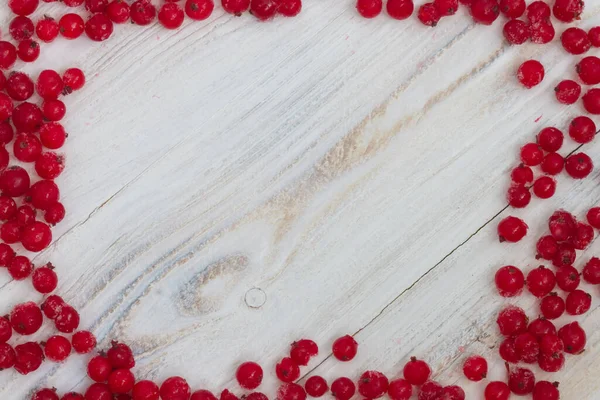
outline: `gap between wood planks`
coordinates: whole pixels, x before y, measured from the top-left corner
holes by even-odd
[[[386,310],[408,292],[441,264],[449,257],[467,243],[492,221],[510,207],[509,204],[507,204],[486,221],[463,241],[450,251],[412,283],[411,285],[404,289],[388,303],[367,323],[352,334],[353,338],[355,336],[368,327],[383,315]],[[301,376],[297,381],[301,381],[308,377],[332,356],[332,352],[329,352],[325,358],[315,366]],[[565,159],[583,147],[583,143],[579,145],[571,151],[564,157]],[[597,130],[596,135],[600,134],[600,130]]]

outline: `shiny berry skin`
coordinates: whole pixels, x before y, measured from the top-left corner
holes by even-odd
[[[521,17],[524,13],[526,9],[526,5],[525,0],[500,0],[499,3],[500,10],[507,18],[511,19],[515,19]]]
[[[19,225],[24,226],[28,225],[34,222],[36,218],[37,212],[31,207],[27,205],[23,205],[17,209],[16,221]]]
[[[187,0],[185,4],[185,12],[188,17],[192,19],[197,21],[201,21],[207,19],[212,13],[214,9],[214,4],[213,0]]]
[[[521,208],[526,207],[529,203],[531,199],[531,194],[528,188],[523,185],[512,185],[509,189],[507,193],[507,198],[509,205],[515,208]]]
[[[593,227],[597,229],[600,229],[600,207],[593,207],[587,212],[586,217],[589,224]]]
[[[95,348],[96,344],[96,338],[91,332],[87,331],[80,331],[73,334],[71,340],[74,351],[80,354],[85,354],[91,352]]]
[[[331,387],[331,392],[334,397],[338,400],[347,400],[351,399],[354,395],[356,391],[356,387],[352,380],[346,377],[340,377],[332,382]]]
[[[553,213],[549,220],[549,229],[552,236],[558,241],[569,241],[574,237],[576,233],[577,225],[576,221],[573,215],[563,210],[558,210]]]
[[[421,385],[427,381],[431,375],[431,370],[428,364],[424,361],[420,360],[415,357],[411,357],[410,361],[406,363],[404,367],[403,372],[404,379],[412,385],[416,385],[417,386]]]
[[[592,46],[596,47],[600,47],[600,26],[598,26],[591,28],[588,32],[588,36],[590,40]]]
[[[20,16],[24,16],[32,14],[37,8],[40,0],[9,0],[8,3],[9,7],[13,13]]]
[[[28,342],[14,347],[16,357],[14,367],[16,371],[23,375],[26,375],[37,370],[42,364],[44,357],[43,351],[40,345],[34,342]]]
[[[63,2],[66,6],[71,7],[77,7],[83,4],[84,2],[84,0],[63,0]]]
[[[44,214],[44,219],[49,225],[53,226],[63,220],[65,216],[65,209],[61,202],[57,202],[47,207]]]
[[[87,373],[90,378],[91,379],[96,382],[106,382],[109,376],[112,371],[112,367],[110,363],[107,358],[101,355],[99,355],[90,359],[87,366]]]
[[[37,221],[24,227],[21,236],[21,242],[26,249],[33,252],[38,252],[48,247],[52,240],[52,235],[50,227],[46,224],[42,222]]]
[[[159,388],[154,382],[147,380],[141,380],[135,384],[132,392],[132,396],[133,400],[159,400]]]
[[[583,103],[585,110],[591,114],[597,115],[600,114],[600,89],[593,88],[588,91],[582,98]]]
[[[36,173],[43,179],[54,179],[60,175],[64,169],[64,161],[63,157],[53,152],[43,152],[36,161],[35,166]]]
[[[52,389],[46,388],[36,391],[36,393],[32,396],[31,400],[59,400],[59,396],[56,393],[56,389]]]
[[[16,332],[22,335],[31,335],[39,330],[43,322],[43,316],[39,307],[34,302],[26,302],[15,306],[11,312],[10,317],[10,322],[15,332]]]
[[[108,379],[108,385],[112,393],[117,394],[130,392],[133,388],[135,383],[135,378],[133,374],[130,370],[126,369],[117,369],[112,371]]]
[[[61,362],[65,360],[70,355],[71,351],[71,344],[67,338],[63,336],[56,335],[51,337],[46,341],[44,349],[44,353],[46,358],[54,362]]]
[[[533,182],[534,176],[533,172],[531,168],[523,165],[514,168],[511,173],[511,179],[514,183],[519,184],[524,184],[528,183]]]
[[[563,22],[571,22],[577,19],[579,19],[584,7],[584,0],[555,0],[554,5],[552,10],[555,17],[559,20]]]
[[[543,79],[545,75],[544,67],[539,61],[535,60],[528,60],[521,64],[517,72],[517,77],[521,84],[528,89],[538,85]],[[536,164],[527,164],[530,165],[538,165]]]
[[[50,121],[58,121],[62,119],[66,113],[66,107],[64,103],[59,100],[55,99],[46,101],[42,104],[42,113],[44,118]]]
[[[113,368],[118,369],[132,369],[135,365],[135,360],[131,349],[128,345],[119,342],[113,341],[111,347],[107,352],[107,356]]]
[[[520,361],[527,363],[535,363],[538,357],[540,349],[538,341],[536,336],[528,332],[524,332],[515,337],[514,342],[516,351],[520,357]]]
[[[576,55],[582,54],[588,51],[591,46],[591,42],[587,34],[583,29],[575,27],[570,27],[563,32],[561,36],[561,41],[564,49],[569,53]]]
[[[458,0],[434,0],[434,4],[438,10],[439,13],[442,17],[454,15],[458,9]]]
[[[391,400],[408,400],[411,398],[413,391],[412,386],[409,382],[404,379],[397,379],[390,382],[388,390],[388,395]]]
[[[591,306],[592,298],[590,294],[582,290],[578,289],[569,293],[566,299],[566,312],[571,315],[581,315],[585,313],[589,310]]]
[[[176,377],[171,377],[165,380],[160,387],[160,396],[162,400],[188,400],[190,396],[191,391],[189,386],[185,379],[175,376]]]
[[[16,359],[16,355],[13,347],[5,343],[0,343],[0,370],[8,369],[14,366]]]
[[[0,243],[0,267],[7,267],[11,262],[15,255],[15,253],[13,249],[8,244],[4,243]]]
[[[9,320],[8,319],[4,317],[0,317],[0,343],[6,343],[12,336],[12,327]]]
[[[33,95],[34,91],[34,85],[32,80],[25,74],[21,72],[13,72],[7,80],[6,89],[8,95],[13,99],[19,101],[23,101],[29,99]]]
[[[28,133],[22,133],[17,135],[16,139],[13,145],[13,153],[18,160],[24,162],[34,162],[38,158],[42,151],[42,145],[39,139],[34,134]]]
[[[28,193],[26,200],[32,204],[35,208],[44,210],[51,205],[59,200],[60,196],[60,192],[58,186],[51,180],[40,180],[31,186]]]
[[[228,13],[238,16],[240,16],[249,9],[250,5],[250,0],[221,0],[222,8]]]
[[[525,313],[521,308],[514,306],[506,306],[499,314],[497,318],[497,324],[502,335],[507,336],[514,336],[527,331],[528,319]]]
[[[551,354],[541,353],[538,359],[538,364],[541,370],[548,372],[556,372],[562,369],[564,365],[565,361],[565,357],[563,353]]]
[[[253,16],[262,21],[266,21],[272,19],[278,11],[278,0],[251,0],[250,8],[250,12]]]
[[[584,349],[586,344],[586,336],[585,332],[581,327],[578,322],[574,322],[567,324],[558,330],[558,335],[564,343],[565,348],[565,352],[571,354],[577,354],[581,353]]]
[[[63,333],[71,333],[77,329],[79,325],[80,318],[78,312],[72,307],[68,305],[64,305],[57,314],[55,318],[55,326],[57,330]]]
[[[429,2],[431,3],[426,3],[420,6],[417,13],[417,17],[422,24],[426,26],[435,27],[438,23],[441,17],[439,11],[433,2]]]
[[[470,13],[474,21],[481,24],[486,25],[491,25],[498,17],[500,12],[500,8],[498,4],[497,0],[473,0],[470,9]]]
[[[40,45],[36,41],[29,39],[20,42],[17,47],[17,54],[19,59],[25,62],[32,62],[38,59],[40,52]]]
[[[443,391],[443,387],[439,383],[432,381],[427,381],[420,387],[418,395],[418,400],[438,400],[441,396]]]
[[[504,297],[513,297],[521,294],[523,289],[525,280],[523,272],[519,269],[513,266],[505,266],[497,270],[495,277],[495,283],[500,295]]]
[[[596,133],[596,126],[594,122],[589,117],[585,116],[580,116],[573,119],[570,124],[569,129],[569,135],[575,142],[583,144],[591,142],[594,138]]]
[[[300,370],[298,365],[289,357],[284,357],[276,366],[276,373],[278,378],[283,382],[292,382],[298,379],[300,375]]]
[[[533,187],[533,191],[536,197],[543,199],[547,199],[553,196],[556,190],[556,182],[553,177],[547,176],[542,176],[537,179],[534,183]]]
[[[561,339],[555,334],[547,334],[542,336],[539,340],[540,347],[540,351],[542,354],[553,355],[561,354],[564,350],[564,345]]]
[[[526,235],[528,227],[526,223],[517,217],[509,216],[500,221],[497,229],[499,237],[500,242],[518,242]]]
[[[531,38],[531,31],[529,26],[526,22],[516,19],[511,19],[505,23],[503,30],[503,34],[505,38],[510,44],[519,45],[524,43]]]
[[[557,331],[556,328],[552,322],[542,317],[534,320],[529,324],[527,331],[533,334],[540,340],[544,335],[549,334],[556,335]]]
[[[276,399],[279,400],[306,400],[306,393],[303,387],[295,383],[283,383],[279,388],[277,392]],[[225,399],[222,395],[220,400],[234,400],[232,399]]]
[[[10,197],[4,196],[0,196],[0,219],[5,221],[11,219],[16,216],[17,211],[17,207],[15,201]]]
[[[332,346],[332,350],[333,354],[338,360],[343,361],[349,361],[353,359],[357,354],[358,344],[351,335],[346,335],[335,340]]]
[[[541,298],[549,294],[554,289],[556,282],[555,276],[553,272],[544,266],[540,266],[532,270],[528,273],[526,281],[528,290],[536,297]]]
[[[3,93],[0,93],[0,120],[5,121],[12,115],[14,108],[13,102],[9,96]],[[9,135],[12,141],[12,138],[11,134],[14,135],[14,132],[12,131],[12,127],[8,124],[9,133],[4,135],[3,139],[3,143],[7,143],[11,140],[7,140]],[[8,129],[4,126],[4,130]]]
[[[531,28],[531,42],[538,44],[545,44],[550,42],[554,39],[556,32],[554,27],[549,20],[545,21],[536,22],[532,23]]]
[[[574,104],[579,98],[581,94],[581,86],[576,82],[572,80],[562,80],[555,88],[555,95],[558,101],[563,104]]]
[[[236,378],[241,387],[247,389],[252,390],[257,388],[261,384],[263,377],[263,371],[259,364],[252,362],[243,362],[238,368],[236,372]]]
[[[306,392],[309,396],[317,398],[323,396],[329,390],[328,385],[326,380],[320,376],[313,376],[308,378],[306,382],[304,387]]]
[[[365,371],[360,377],[358,381],[358,390],[361,395],[368,399],[374,399],[382,397],[387,391],[389,386],[389,381],[387,377],[380,372],[376,371]]]
[[[65,38],[70,40],[78,38],[84,31],[84,21],[82,17],[76,14],[72,13],[68,13],[61,17],[59,21],[59,30],[61,35]]]
[[[578,222],[575,236],[572,242],[574,248],[578,250],[584,250],[590,245],[594,238],[594,231],[593,227],[587,224],[580,222]]]
[[[54,267],[50,264],[36,269],[35,269],[33,273],[32,279],[32,283],[35,289],[39,292],[45,294],[50,293],[56,289],[58,283],[58,279],[57,275],[54,271]]]
[[[39,39],[44,42],[49,43],[53,41],[58,35],[60,31],[59,25],[56,20],[50,17],[45,16],[37,22],[35,29],[36,34]]]
[[[357,0],[356,4],[356,8],[358,12],[362,17],[367,18],[373,18],[380,14],[383,8],[383,0]],[[252,5],[251,8],[252,11]]]
[[[108,0],[85,0],[85,9],[90,12],[93,13],[97,13],[104,12],[108,4]]]
[[[85,76],[82,70],[78,68],[69,68],[64,72],[62,77],[65,88],[65,93],[68,94],[72,92],[72,91],[76,91],[80,89],[84,86],[85,82]]]
[[[564,168],[564,158],[560,154],[556,153],[548,153],[544,158],[540,167],[543,172],[550,175],[555,175],[561,172]]]
[[[509,372],[508,385],[512,393],[519,395],[524,395],[532,393],[534,388],[535,382],[535,376],[531,370],[524,368],[514,368]]]
[[[600,58],[593,56],[589,56],[582,59],[576,66],[576,70],[581,80],[586,84],[590,85],[594,85],[600,83]]]
[[[565,301],[559,296],[554,292],[541,299],[540,305],[540,309],[542,314],[546,319],[551,320],[558,318],[564,313],[565,309]]]
[[[59,296],[55,295],[51,295],[46,298],[46,300],[42,303],[41,308],[47,318],[51,319],[55,319],[58,314],[66,304],[63,299]]]
[[[591,159],[587,154],[581,152],[573,154],[566,159],[565,165],[565,169],[568,175],[575,179],[582,179],[588,176],[592,172],[593,168],[593,163]]]
[[[165,3],[161,8],[158,14],[158,20],[165,28],[170,29],[175,29],[179,28],[182,24],[184,19],[184,12],[178,4],[174,3]],[[273,15],[275,12],[275,5],[273,5]]]
[[[90,385],[86,391],[84,396],[86,400],[112,400],[113,396],[107,384],[101,383],[95,383]]]
[[[515,339],[512,337],[506,337],[502,342],[499,347],[499,354],[504,361],[511,363],[516,363],[520,361],[520,355],[516,349],[515,343]]]
[[[528,143],[523,146],[520,150],[520,158],[524,165],[531,166],[535,166],[540,164],[543,160],[543,154],[542,150],[538,144],[534,143]]]
[[[44,147],[51,149],[56,149],[61,148],[64,144],[66,140],[67,135],[63,127],[60,123],[56,122],[47,122],[42,125],[39,132],[40,136],[40,140]]]
[[[7,268],[9,273],[13,279],[18,280],[23,280],[30,276],[33,270],[33,265],[27,257],[23,256],[15,256],[10,262]]]
[[[546,381],[538,381],[535,386],[533,391],[532,398],[534,400],[559,400],[560,396],[558,388],[559,385],[557,381],[553,383]]]
[[[586,264],[583,269],[582,274],[584,280],[588,283],[595,285],[600,284],[600,259],[596,257],[592,257]]]
[[[113,23],[121,24],[127,22],[130,18],[130,8],[129,4],[122,0],[113,0],[107,5],[106,10],[106,14]]]
[[[23,102],[14,108],[12,116],[12,121],[17,131],[28,133],[33,133],[39,130],[42,124],[43,115],[38,106],[28,102]]]
[[[43,70],[39,75],[37,80],[36,89],[37,93],[45,100],[53,100],[57,98],[63,91],[64,85],[63,81],[61,77],[56,71],[52,70]]]
[[[30,39],[33,35],[34,31],[34,27],[33,23],[29,17],[23,16],[17,16],[12,19],[9,25],[9,33],[14,40],[19,42],[25,40]]]
[[[481,356],[476,355],[470,357],[466,359],[463,365],[463,372],[466,378],[472,381],[477,382],[487,377],[488,368],[487,361]]]
[[[579,286],[580,280],[580,275],[574,267],[568,265],[559,268],[556,273],[556,278],[557,286],[564,291],[569,292],[573,291]]]
[[[14,130],[10,124],[10,123],[6,121],[2,121],[0,124],[0,144],[7,144],[13,139],[14,135]],[[1,116],[6,115],[4,112],[5,110],[2,105],[2,98],[7,98],[9,97],[0,92],[0,115],[0,120],[2,119]],[[10,110],[10,114],[12,114],[12,101],[9,99],[11,103]]]
[[[17,58],[17,51],[15,47],[12,43],[5,41],[0,41],[0,69],[8,69],[12,67],[15,62]]]
[[[138,25],[143,26],[150,24],[155,18],[157,13],[154,5],[147,0],[138,0],[131,4],[130,9],[130,17],[132,22]]]
[[[410,17],[414,11],[414,4],[413,0],[388,0],[386,4],[386,10],[388,15],[393,18],[397,20],[402,20],[406,19]]]
[[[284,16],[289,17],[293,17],[297,15],[301,12],[302,8],[302,0],[279,0],[278,9],[278,13]]]
[[[113,22],[105,14],[101,13],[97,13],[90,17],[85,24],[85,30],[86,34],[91,40],[100,42],[108,39],[112,35],[113,31]]]
[[[506,383],[499,381],[493,381],[488,383],[486,387],[484,392],[485,400],[509,400],[510,394],[510,389]]]
[[[0,237],[5,243],[10,244],[18,243],[21,239],[22,227],[15,221],[6,221],[0,228]],[[29,275],[30,271],[29,269],[27,273],[19,266],[13,266],[11,261],[11,263],[8,267],[9,272],[14,279],[19,280],[25,279]]]

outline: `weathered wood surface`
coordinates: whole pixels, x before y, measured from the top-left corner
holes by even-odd
[[[58,291],[83,313],[82,327],[94,329],[104,347],[116,337],[133,345],[138,361],[137,376],[159,380],[177,374],[187,377],[194,388],[234,389],[233,372],[239,362],[253,358],[270,371],[292,341],[305,336],[315,339],[323,350],[303,372],[319,373],[331,379],[344,374],[355,378],[365,369],[378,369],[394,377],[410,355],[430,360],[443,384],[462,382],[472,399],[480,398],[484,385],[464,383],[459,367],[466,354],[483,353],[493,365],[491,377],[501,378],[504,368],[494,348],[499,338],[494,326],[495,314],[505,301],[497,296],[491,284],[495,270],[502,265],[536,266],[532,249],[550,213],[559,206],[583,215],[587,208],[600,202],[599,171],[582,182],[560,177],[557,195],[547,201],[534,200],[526,210],[504,209],[508,172],[517,162],[517,149],[547,124],[563,128],[582,107],[557,105],[551,89],[563,77],[573,77],[577,57],[568,56],[558,45],[509,47],[502,41],[500,22],[489,28],[474,25],[464,14],[444,21],[434,30],[414,22],[395,22],[383,16],[371,22],[358,17],[349,0],[332,2],[307,1],[302,16],[260,24],[250,17],[234,18],[217,10],[207,23],[188,23],[176,33],[157,27],[118,26],[114,37],[104,44],[59,41],[43,48],[41,61],[26,69],[34,74],[45,67],[61,69],[77,64],[90,78],[84,90],[67,98],[67,170],[59,179],[68,216],[56,229],[54,246],[34,259],[36,263],[53,261],[62,280]],[[594,292],[593,310],[581,321],[590,334],[586,353],[579,357],[568,357],[566,371],[555,375],[567,399],[593,399],[599,396],[600,319],[597,288],[587,288]],[[8,371],[0,374],[0,398],[22,399],[35,387],[52,384],[64,391],[85,389],[84,357],[74,355],[62,367],[48,363],[26,379]],[[520,245],[499,245],[495,233],[497,221],[510,213],[524,217],[532,230]],[[548,74],[541,86],[526,92],[513,78],[518,64],[531,57],[541,60]],[[329,358],[329,345],[338,335],[357,332],[360,349],[356,361],[342,365]],[[0,312],[33,295],[29,284],[12,282],[0,274]],[[589,1],[581,27],[600,25],[600,3]],[[599,164],[600,144],[582,146]],[[518,300],[535,316],[536,304],[529,295]],[[44,4],[43,13],[58,17],[62,6]],[[264,392],[274,393],[274,374],[268,372]],[[49,326],[33,338],[41,340],[54,332]],[[600,249],[597,242],[576,265]],[[577,148],[569,140],[563,154]]]

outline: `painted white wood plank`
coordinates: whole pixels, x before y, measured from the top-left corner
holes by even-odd
[[[84,42],[53,45],[63,58],[46,53],[48,65],[58,68],[80,64],[91,78],[87,89],[67,100],[73,116],[69,121],[68,168],[60,182],[70,217],[56,230],[59,241],[36,261],[50,260],[59,266],[62,293],[83,311],[85,325],[93,327],[105,344],[115,336],[131,342],[140,358],[138,374],[160,379],[174,373],[186,376],[193,385],[217,389],[231,383],[233,369],[239,361],[253,357],[270,369],[290,341],[308,335],[327,345],[336,335],[361,329],[391,301],[502,208],[507,172],[515,160],[516,149],[544,123],[564,124],[579,109],[559,107],[550,95],[553,86],[576,62],[556,46],[509,48],[501,42],[500,27],[475,27],[465,18],[452,18],[431,31],[414,22],[366,21],[357,17],[349,1],[332,4],[309,4],[299,18],[260,24],[249,18],[233,18],[217,13],[208,24],[191,24],[175,34],[157,28],[124,27],[106,44],[98,46]],[[85,387],[81,357],[74,357],[61,369],[46,365],[34,375],[34,382],[7,373],[0,377],[7,393],[24,394],[41,381],[66,389]],[[512,74],[520,62],[529,57],[540,58],[548,69],[548,78],[539,88],[527,92],[518,87]],[[31,294],[27,285],[3,281],[0,302],[5,309]],[[250,310],[243,301],[247,292],[257,286],[267,294],[263,307]],[[431,303],[442,300],[427,288],[408,292]],[[373,368],[389,368],[400,360],[378,359]],[[588,10],[586,25],[597,23],[598,7]],[[486,258],[488,250],[477,246],[477,257]],[[416,347],[424,329],[406,347]],[[460,331],[443,331],[457,341]],[[434,320],[448,314],[432,309]],[[381,340],[396,332],[388,327]],[[484,294],[493,303],[493,291]],[[464,314],[468,303],[459,303]]]

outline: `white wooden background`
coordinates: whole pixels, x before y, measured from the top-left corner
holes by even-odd
[[[564,207],[582,217],[589,207],[600,202],[600,167],[586,180],[576,182],[561,175],[557,194],[547,201],[534,200],[526,210],[506,210],[504,197],[510,169],[517,163],[517,149],[546,124],[564,128],[569,118],[583,111],[580,105],[560,106],[551,91],[560,78],[573,78],[577,57],[567,56],[559,45],[510,47],[502,39],[500,21],[490,28],[474,25],[463,10],[434,29],[425,28],[416,21],[396,22],[384,16],[367,21],[356,15],[352,0],[307,1],[300,17],[258,24],[251,16],[236,18],[223,14],[219,6],[208,22],[187,22],[181,30],[172,33],[159,27],[119,26],[113,38],[102,44],[61,41],[43,47],[41,61],[26,69],[33,74],[46,67],[80,66],[90,79],[84,90],[67,98],[67,169],[59,180],[68,216],[56,229],[53,247],[36,258],[35,263],[53,261],[62,280],[58,291],[82,312],[82,327],[94,330],[104,347],[115,337],[132,344],[137,358],[136,376],[159,381],[171,375],[184,375],[195,389],[238,389],[233,378],[237,363],[255,359],[267,369],[264,392],[274,395],[274,366],[293,340],[308,336],[318,342],[322,351],[302,373],[319,373],[330,379],[346,374],[355,379],[364,369],[377,369],[395,378],[411,354],[428,360],[435,369],[434,378],[445,384],[463,383],[470,399],[480,399],[485,383],[465,383],[460,368],[465,356],[479,352],[491,362],[491,379],[504,378],[504,367],[497,354],[496,312],[507,302],[496,295],[492,283],[494,271],[505,263],[534,268],[533,247],[553,209]],[[560,381],[564,399],[600,399],[600,314],[597,288],[586,287],[594,293],[593,308],[581,321],[589,336],[585,355],[568,356],[565,371],[552,376],[541,373],[537,377]],[[20,399],[44,384],[64,390],[83,390],[87,385],[84,356],[72,356],[62,367],[48,363],[26,378],[7,371],[0,373],[0,398]],[[499,245],[495,232],[498,220],[511,213],[525,218],[531,229],[527,239],[517,245]],[[526,92],[513,77],[519,64],[530,57],[541,60],[548,74],[541,86]],[[15,303],[34,297],[30,284],[11,282],[4,271],[0,276],[0,313],[7,313]],[[354,361],[343,365],[329,357],[332,340],[345,333],[356,333],[360,352]],[[600,25],[600,0],[588,1],[581,27]],[[527,294],[517,301],[535,317],[538,304]],[[599,140],[582,148],[600,164]],[[40,12],[59,17],[63,6],[44,4]],[[600,251],[599,240],[576,264]],[[54,332],[49,326],[34,337],[41,340]],[[3,32],[7,32],[9,13],[2,9]],[[577,147],[567,139],[564,154]]]

